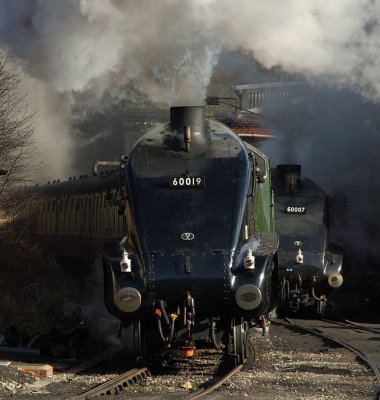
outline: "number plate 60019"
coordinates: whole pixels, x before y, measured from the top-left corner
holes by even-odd
[[[193,176],[191,177],[175,177],[171,178],[169,183],[170,187],[178,188],[197,187],[204,187],[205,185],[205,177],[197,176]]]

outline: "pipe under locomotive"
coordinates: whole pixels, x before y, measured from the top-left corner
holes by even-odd
[[[230,129],[218,122],[205,119],[203,107],[173,107],[170,111],[170,123],[157,126],[144,135],[122,161],[121,178],[124,189],[120,205],[126,215],[128,231],[121,241],[106,243],[104,255],[105,303],[109,311],[132,329],[134,348],[137,355],[159,352],[163,349],[176,348],[193,351],[196,340],[201,339],[211,342],[218,348],[222,347],[238,363],[246,358],[247,329],[249,321],[262,319],[276,306],[277,280],[277,257],[278,237],[274,230],[269,161],[261,152],[240,140]]]
[[[279,268],[279,309],[283,312],[304,312],[308,314],[324,314],[328,297],[333,288],[339,288],[343,282],[342,269],[343,258],[341,249],[330,242],[329,234],[330,216],[330,204],[329,199],[325,192],[310,179],[301,177],[301,165],[282,164],[272,171],[273,185],[276,198],[275,212],[276,222],[276,229],[279,234],[278,260]]]

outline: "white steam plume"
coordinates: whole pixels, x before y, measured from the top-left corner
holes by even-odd
[[[261,64],[268,68],[278,65],[289,72],[303,73],[306,77],[338,87],[346,87],[354,90],[377,101],[380,100],[380,85],[378,67],[380,60],[380,0],[342,0],[338,2],[325,2],[318,0],[305,1],[301,0],[288,0],[279,2],[275,0],[261,1],[242,0],[234,6],[230,1],[215,2],[207,6],[208,19],[226,47],[250,50]]]
[[[118,86],[133,79],[139,89],[153,99],[169,103],[191,101],[199,102],[203,100],[213,67],[217,60],[216,56],[220,49],[219,41],[215,39],[205,19],[194,4],[170,0],[159,2],[144,0],[140,1],[82,0],[28,1],[1,2],[0,27],[3,43],[17,56],[25,61],[25,68],[34,76],[47,82],[59,92],[72,91],[81,91],[94,85],[98,89],[103,87],[95,80],[105,80],[109,84],[109,73],[117,78],[113,84]]]
[[[0,27],[2,45],[9,48],[11,52],[25,61],[25,66],[33,76],[46,81],[58,91],[81,91],[94,80],[103,79],[109,72],[118,73],[119,83],[134,79],[142,91],[155,98],[180,101],[181,84],[186,91],[198,90],[203,92],[221,46],[251,51],[259,62],[268,68],[278,65],[289,71],[300,72],[312,78],[352,88],[376,99],[380,99],[380,86],[377,70],[380,60],[380,0],[343,0],[331,3],[314,0],[306,2],[302,0],[267,1],[241,0],[237,3],[230,0],[194,0],[186,2],[175,0],[150,1],[90,0],[1,0]]]
[[[200,104],[205,96],[208,83],[222,47],[251,52],[259,63],[268,68],[279,66],[288,71],[301,73],[311,80],[337,87],[349,88],[376,101],[380,101],[380,81],[377,76],[380,63],[380,0],[342,0],[335,2],[292,0],[275,1],[247,0],[193,0],[184,2],[179,0],[0,0],[0,47],[16,60],[28,76],[40,82],[45,91],[40,104],[36,104],[42,114],[64,125],[63,131],[58,132],[56,123],[45,130],[45,134],[61,140],[65,130],[70,130],[70,115],[66,114],[68,97],[73,102],[90,98],[92,107],[104,107],[104,92],[114,102],[129,96],[124,86],[129,83],[152,101],[171,105]],[[49,92],[54,102],[48,99]],[[80,96],[84,92],[89,95]],[[57,117],[53,116],[56,109]]]

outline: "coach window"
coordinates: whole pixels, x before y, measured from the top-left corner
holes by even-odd
[[[47,210],[45,211],[50,212],[51,210],[51,202],[49,199],[47,202]]]
[[[83,208],[83,200],[80,198],[78,198],[76,204],[76,210],[82,210]]]
[[[70,201],[69,210],[72,211],[76,208],[74,208],[75,206],[75,198],[71,198]]]
[[[65,200],[61,199],[59,201],[59,209],[58,207],[59,211],[62,211],[64,207],[64,201]]]
[[[92,210],[92,199],[89,199],[88,202],[88,209],[91,210]]]
[[[116,198],[117,200],[117,191],[118,190],[114,189],[112,191],[112,196],[110,200],[110,202],[109,202],[111,207],[116,207],[117,205]]]

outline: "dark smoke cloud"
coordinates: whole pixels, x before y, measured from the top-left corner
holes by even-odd
[[[380,59],[380,4],[379,0],[344,0],[332,3],[296,0],[275,1],[243,0],[236,2],[228,0],[157,1],[143,0],[0,0],[0,48],[25,76],[25,90],[29,91],[31,100],[39,109],[41,115],[38,127],[39,136],[43,138],[41,145],[51,173],[57,175],[68,174],[73,167],[72,147],[87,140],[95,142],[108,134],[106,128],[90,138],[78,131],[78,123],[73,130],[73,121],[97,112],[104,113],[123,102],[136,105],[148,103],[161,105],[200,104],[205,96],[208,84],[222,48],[229,49],[235,55],[241,51],[251,55],[264,68],[280,67],[289,72],[301,73],[314,84],[349,89],[374,101],[380,100],[380,86],[377,70]]]
[[[380,146],[380,120],[379,105],[352,91],[325,87],[307,89],[299,98],[283,106],[266,110],[275,137],[263,145],[262,150],[270,156],[273,165],[285,163],[302,164],[302,175],[315,181],[328,193],[332,200],[330,240],[343,248],[344,259],[343,268],[345,283],[337,295],[343,297],[339,306],[348,313],[367,306],[362,297],[368,298],[369,304],[378,308],[380,271],[379,259],[380,255],[378,244],[380,237],[378,223],[380,216],[378,201],[380,194],[380,186],[377,178],[380,174],[380,160],[378,153]]]
[[[373,181],[373,176],[367,172],[380,170],[380,160],[377,154],[380,144],[380,126],[379,105],[371,102],[354,92],[323,87],[319,88],[310,87],[292,102],[280,107],[267,108],[266,112],[274,134],[274,139],[265,143],[263,150],[270,154],[274,164],[283,163],[299,163],[305,167],[305,174],[318,180],[324,188],[329,189],[330,183],[339,179],[340,183],[345,185],[357,182],[369,184]]]

